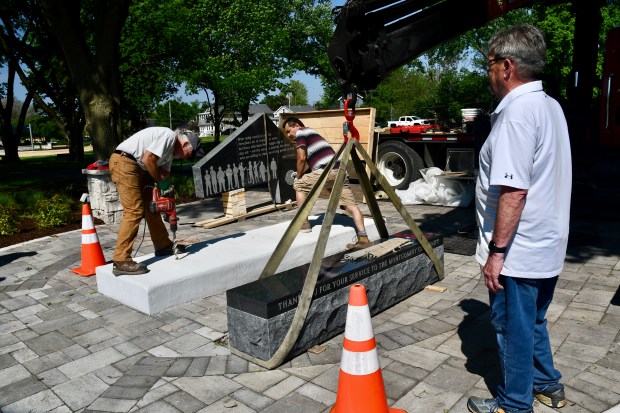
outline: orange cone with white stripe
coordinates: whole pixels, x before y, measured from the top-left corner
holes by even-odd
[[[102,249],[97,235],[89,204],[85,202],[82,207],[82,252],[81,257],[82,267],[72,269],[73,272],[85,277],[94,275],[96,267],[106,264]]]
[[[388,405],[373,332],[365,286],[358,284],[351,286],[348,306],[344,337],[343,349],[336,402],[330,413],[408,413],[404,410],[389,408]]]

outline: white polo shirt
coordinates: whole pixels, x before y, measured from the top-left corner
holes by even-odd
[[[532,278],[547,278],[556,276],[562,271],[568,239],[572,174],[570,144],[566,120],[558,102],[544,93],[541,81],[533,81],[517,87],[504,97],[491,117],[492,129],[480,152],[480,166],[476,189],[476,213],[480,231],[476,254],[477,261],[483,266],[488,256],[488,245],[494,230],[501,185],[528,190],[524,209],[513,239],[508,245],[502,274],[513,277]]]
[[[176,132],[166,127],[149,127],[136,133],[117,146],[117,149],[133,155],[140,167],[144,170],[147,170],[141,160],[142,156],[147,150],[155,155],[159,157],[157,165],[163,167],[165,170],[170,171],[174,155],[174,146],[176,139]]]

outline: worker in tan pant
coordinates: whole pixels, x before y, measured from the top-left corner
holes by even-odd
[[[132,261],[132,248],[138,232],[140,223],[144,215],[155,250],[161,250],[172,243],[169,237],[168,232],[159,214],[151,212],[148,205],[152,197],[152,191],[147,187],[155,184],[149,174],[141,169],[135,161],[115,153],[110,157],[111,176],[121,197],[121,201],[123,208],[123,217],[119,228],[116,248],[113,257],[113,262],[123,262]]]
[[[111,178],[115,182],[123,209],[123,213],[113,258],[113,275],[134,275],[143,274],[149,271],[145,264],[133,261],[131,256],[133,245],[137,235],[141,219],[144,215],[155,249],[155,256],[171,255],[176,252],[184,252],[185,245],[174,245],[159,214],[150,212],[149,206],[152,196],[153,185],[160,189],[161,196],[173,196],[173,189],[168,179],[173,159],[185,159],[201,154],[200,140],[196,134],[191,132],[174,131],[164,127],[151,127],[138,132],[120,144],[109,159]]]

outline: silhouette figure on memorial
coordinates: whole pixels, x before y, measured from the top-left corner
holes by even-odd
[[[260,173],[262,181],[264,182],[267,180],[266,173],[266,169],[264,163],[261,161],[259,168]]]
[[[212,193],[211,183],[210,178],[209,172],[207,171],[204,176],[205,178],[205,195],[211,195]]]
[[[210,168],[211,183],[213,191],[213,194],[216,194],[218,192],[217,179],[217,175],[212,165]]]
[[[243,162],[240,162],[239,165],[239,173],[241,181],[241,186],[244,187],[245,187],[245,169],[247,169],[243,166]]]
[[[254,184],[255,183],[255,179],[253,170],[252,161],[250,161],[248,167],[248,172],[249,176],[248,179],[250,184]]]
[[[236,164],[233,163],[233,177],[235,188],[239,188],[240,187],[239,182],[239,178],[238,174],[239,170],[236,165]]]
[[[230,169],[230,164],[227,164],[227,168],[225,171],[226,176],[228,185],[228,190],[230,190],[234,189],[232,180],[232,176],[233,172],[231,168]]]
[[[277,174],[277,164],[274,158],[273,160],[273,157],[270,164],[271,174],[272,172],[271,179],[277,179],[278,175]]]
[[[217,178],[219,186],[219,191],[222,192],[226,192],[225,185],[225,174],[222,170],[221,165],[219,168],[218,166],[217,177]]]

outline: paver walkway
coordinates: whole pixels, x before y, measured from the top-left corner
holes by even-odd
[[[226,302],[223,294],[199,300],[149,317],[97,293],[96,277],[80,277],[69,270],[80,265],[80,230],[0,249],[0,406],[3,412],[218,412],[328,412],[335,401],[343,336],[330,340],[321,354],[305,353],[273,371],[266,371],[230,353],[226,341]],[[497,382],[498,372],[494,339],[488,320],[488,300],[485,286],[479,282],[479,268],[472,256],[445,254],[446,279],[437,284],[448,288],[444,293],[424,291],[372,318],[389,405],[411,412],[466,412],[465,401],[471,395],[488,396]],[[562,372],[569,402],[562,412],[604,412],[620,403],[620,222],[574,220],[569,252],[548,317],[556,363]],[[180,207],[180,236],[188,242],[198,242],[291,219],[296,211],[278,212],[209,230],[192,227],[191,223],[222,214],[218,200],[212,199]],[[411,205],[407,208],[424,230],[454,232],[474,224],[473,210]],[[97,230],[106,258],[111,257],[115,239],[114,226],[99,226]],[[380,204],[390,232],[405,228],[403,221],[389,203]],[[248,204],[257,204],[269,199],[263,191],[248,191]],[[153,249],[147,234],[139,253],[150,253]],[[536,404],[536,412],[552,412],[550,408]],[[321,200],[314,209],[320,213],[327,203]]]

